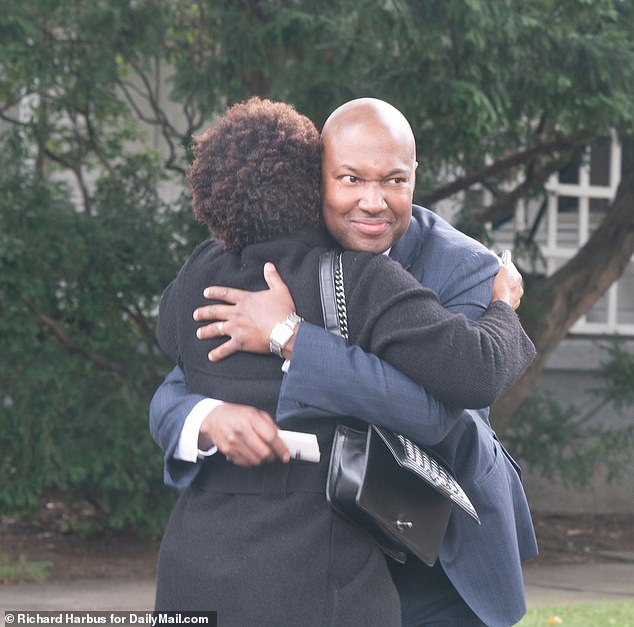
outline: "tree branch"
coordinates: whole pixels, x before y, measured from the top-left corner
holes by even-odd
[[[45,314],[37,314],[38,321],[52,332],[57,338],[62,346],[71,354],[79,354],[91,362],[114,373],[123,379],[127,379],[129,374],[124,366],[118,363],[109,360],[98,355],[92,355],[82,348],[70,338],[59,322],[51,318]]]
[[[169,152],[169,156],[165,162],[165,169],[174,170],[181,174],[185,174],[185,168],[175,165],[176,156],[176,152],[172,138],[172,136],[180,137],[181,135],[176,128],[172,125],[162,109],[153,93],[151,84],[144,72],[133,64],[132,66],[142,82],[145,88],[145,92],[142,96],[146,99],[154,114],[155,120],[154,124],[158,126],[161,130],[162,135],[167,144]]]
[[[154,329],[150,327],[145,316],[138,305],[134,304],[131,308],[121,304],[121,310],[133,320],[134,320],[141,331],[150,341],[152,344],[155,337],[155,333]]]
[[[27,128],[28,124],[10,116],[6,115],[4,111],[0,110],[0,119],[8,123],[13,126],[19,126],[23,128]]]
[[[92,206],[89,192],[81,171],[81,165],[73,162],[62,156],[54,153],[44,146],[42,146],[42,151],[44,155],[53,161],[65,167],[73,173],[77,181],[78,186],[82,195],[83,203],[85,211],[90,214],[92,210]]]
[[[522,165],[539,156],[560,152],[569,152],[579,145],[584,143],[594,135],[595,130],[589,128],[567,137],[559,137],[551,141],[541,143],[498,160],[492,164],[476,172],[457,179],[451,183],[437,189],[431,193],[423,196],[419,199],[420,203],[426,206],[453,195],[487,179],[501,174],[514,167]]]
[[[548,312],[547,315],[528,317],[524,320],[525,326],[537,349],[537,357],[523,376],[505,396],[495,403],[492,413],[496,428],[503,430],[508,426],[514,413],[527,396],[539,377],[551,353],[577,320],[589,310],[614,281],[618,279],[634,254],[634,172],[628,172],[618,188],[615,199],[600,225],[587,242],[572,259],[555,273],[527,291],[524,301],[533,312]],[[521,316],[527,308],[523,307],[519,309]]]
[[[583,145],[576,147],[572,154],[569,152],[564,153],[558,158],[550,161],[536,169],[534,162],[528,165],[526,178],[512,190],[508,192],[501,194],[487,207],[480,212],[477,212],[477,218],[479,222],[494,222],[499,218],[513,212],[519,199],[526,197],[530,191],[542,186],[552,174],[558,171],[586,147]]]
[[[83,115],[91,146],[98,160],[102,166],[108,173],[113,184],[117,183],[117,177],[113,168],[100,147],[95,130],[90,117],[87,113]]]
[[[574,428],[577,429],[592,421],[600,411],[604,407],[608,405],[612,400],[608,398],[605,398],[600,401],[583,416],[574,423]]]

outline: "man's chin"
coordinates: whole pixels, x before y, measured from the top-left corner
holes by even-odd
[[[354,238],[344,242],[340,242],[344,249],[359,252],[367,252],[375,254],[380,254],[388,250],[392,245],[390,238]]]

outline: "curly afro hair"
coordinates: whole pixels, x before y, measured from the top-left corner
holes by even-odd
[[[223,240],[226,250],[238,251],[248,244],[267,240],[302,227],[321,225],[320,174],[320,143],[318,130],[309,119],[295,111],[291,105],[255,97],[231,107],[215,124],[200,135],[194,146],[194,160],[188,176],[192,191],[194,214],[197,220],[207,225],[216,237]]]

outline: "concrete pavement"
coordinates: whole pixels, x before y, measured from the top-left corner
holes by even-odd
[[[526,592],[529,608],[536,607],[557,606],[583,602],[614,601],[634,601],[634,554],[630,552],[610,555],[611,561],[580,564],[552,564],[528,563],[525,567]],[[0,625],[4,625],[4,611],[9,610],[131,610],[142,611],[152,609],[154,597],[154,579],[82,579],[0,586]]]
[[[619,554],[612,556],[615,561],[578,564],[558,564],[542,565],[537,562],[533,564],[529,563],[524,567],[526,593],[529,608],[566,605],[587,602],[612,601],[634,601],[634,555]]]

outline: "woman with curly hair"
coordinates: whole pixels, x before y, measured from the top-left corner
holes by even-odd
[[[381,551],[369,534],[340,517],[329,506],[324,495],[330,446],[337,421],[316,418],[284,427],[316,433],[322,454],[318,464],[288,460],[288,452],[282,447],[275,462],[249,467],[238,466],[219,453],[207,457],[194,483],[181,494],[164,535],[159,558],[156,610],[217,610],[220,627],[303,625],[400,626],[400,603]],[[287,105],[254,98],[230,108],[217,124],[198,139],[190,175],[195,215],[217,236],[197,247],[161,298],[158,333],[161,348],[183,368],[189,390],[230,403],[241,403],[274,416],[282,377],[280,357],[239,352],[220,362],[210,362],[207,354],[223,340],[198,341],[192,312],[203,303],[203,288],[213,284],[252,290],[266,289],[262,267],[271,260],[292,293],[300,317],[323,327],[318,271],[319,255],[337,246],[320,224],[320,178],[319,135],[312,123]],[[533,348],[508,304],[493,303],[477,324],[445,311],[435,296],[387,256],[358,252],[343,252],[350,341],[388,361],[444,401],[455,405],[457,389],[465,390],[465,406],[485,406],[523,371],[533,357]],[[448,347],[461,355],[457,361]]]

